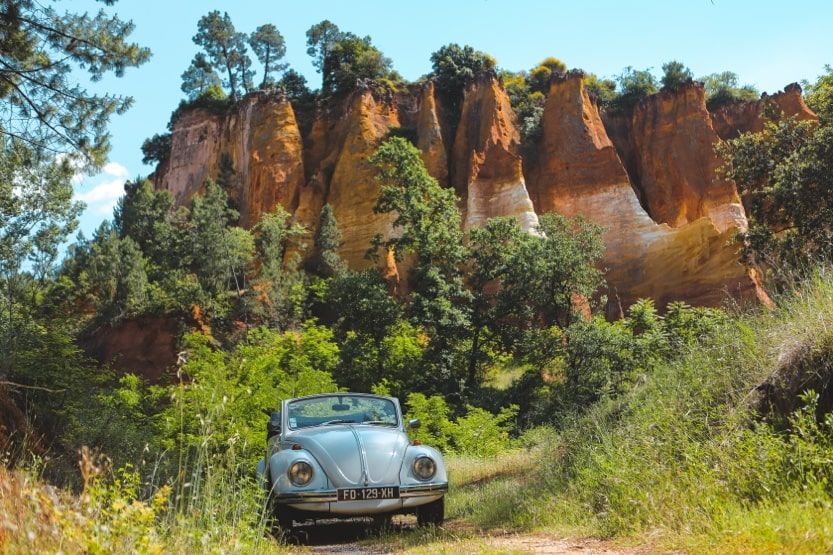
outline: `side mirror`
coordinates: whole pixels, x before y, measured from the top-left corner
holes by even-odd
[[[273,410],[269,414],[270,418],[267,424],[267,440],[281,433],[281,413]]]
[[[420,427],[421,423],[419,419],[411,419],[408,423],[407,427],[410,429],[416,429]]]

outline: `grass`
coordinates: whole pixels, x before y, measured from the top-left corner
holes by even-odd
[[[663,547],[702,552],[831,552],[833,543],[833,428],[819,428],[811,410],[799,413],[773,426],[751,411],[755,387],[798,352],[809,352],[826,359],[833,330],[833,282],[823,275],[781,302],[777,310],[736,315],[712,342],[645,373],[634,388],[619,399],[603,401],[572,421],[562,423],[560,434],[548,437],[516,466],[527,469],[522,472],[493,471],[493,478],[474,487],[464,485],[451,498],[452,513],[486,529],[544,530],[609,538],[658,538]]]
[[[833,281],[823,274],[780,301],[777,309],[737,314],[710,342],[645,372],[625,395],[597,403],[583,414],[552,427],[529,431],[517,447],[490,458],[447,456],[451,486],[445,509],[451,524],[444,529],[423,529],[387,534],[370,542],[393,550],[423,553],[512,552],[512,532],[551,538],[576,537],[614,538],[617,545],[649,543],[652,550],[678,550],[694,553],[833,553],[833,415],[825,423],[817,420],[811,396],[806,407],[774,419],[756,413],[756,388],[775,372],[797,364],[833,360]],[[287,548],[266,535],[260,498],[244,467],[230,461],[196,464],[176,488],[146,488],[131,471],[107,475],[89,460],[82,466],[85,488],[79,495],[47,486],[33,472],[0,470],[0,553],[91,552],[189,553],[193,552],[282,553]]]

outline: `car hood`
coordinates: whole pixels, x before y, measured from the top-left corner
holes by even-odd
[[[310,452],[318,460],[334,487],[359,487],[377,485],[390,485],[399,483],[399,473],[405,451],[409,444],[406,434],[399,429],[368,425],[353,425],[337,424],[306,429],[295,432],[288,439]]]

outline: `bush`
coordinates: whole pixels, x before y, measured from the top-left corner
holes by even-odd
[[[484,458],[493,457],[511,448],[510,433],[514,428],[514,420],[518,412],[518,406],[512,405],[504,408],[496,415],[478,407],[467,406],[465,414],[452,421],[449,417],[451,410],[443,398],[436,395],[428,397],[420,393],[410,393],[406,402],[408,409],[406,419],[418,418],[422,427],[409,432],[411,438],[432,446],[443,452]]]
[[[738,74],[728,71],[711,74],[700,79],[704,84],[708,110],[713,111],[725,105],[735,102],[756,100],[760,97],[758,92],[752,85],[747,85],[739,86]]]

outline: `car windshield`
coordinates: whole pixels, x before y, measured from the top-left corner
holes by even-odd
[[[303,399],[290,402],[288,406],[288,423],[290,428],[302,428],[314,426],[337,424],[360,424],[390,426],[398,426],[398,418],[395,404],[389,399],[378,397],[351,395],[344,394]]]

